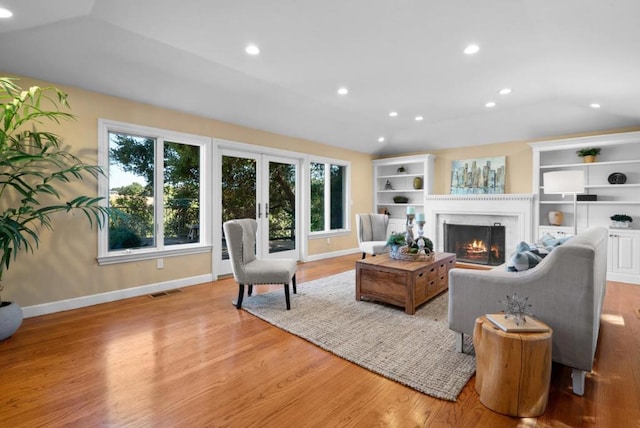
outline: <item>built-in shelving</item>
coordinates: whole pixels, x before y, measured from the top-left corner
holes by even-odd
[[[556,236],[572,235],[575,221],[579,232],[593,226],[610,226],[610,217],[615,214],[627,214],[634,219],[629,229],[610,229],[609,238],[609,256],[608,279],[640,283],[640,242],[640,139],[640,132],[621,133],[542,142],[529,144],[533,150],[533,187],[535,199],[534,215],[539,234],[550,233]],[[577,201],[577,213],[573,213],[574,207],[573,195],[544,194],[544,172],[561,170],[583,170],[585,175],[585,195],[597,195],[596,201]],[[576,153],[580,148],[599,147],[602,151],[594,163],[582,163]],[[562,211],[564,220],[561,226],[548,225],[548,215],[549,211]],[[624,184],[609,184],[608,177],[614,173],[623,173],[628,178]]]
[[[405,228],[407,207],[413,207],[417,213],[424,213],[425,196],[432,193],[434,162],[435,156],[429,154],[425,155],[408,156],[373,160],[374,180],[374,212],[380,213],[387,212],[390,217],[390,232],[401,232]],[[405,203],[397,203],[392,199],[396,196],[404,196],[409,200]],[[415,188],[414,181],[417,177],[421,183],[420,188]],[[405,173],[398,173],[398,168],[404,168]],[[386,189],[387,181],[393,189]]]

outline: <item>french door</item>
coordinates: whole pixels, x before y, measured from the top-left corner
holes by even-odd
[[[259,258],[292,258],[296,260],[300,259],[299,242],[299,188],[300,163],[299,159],[274,156],[264,154],[222,149],[220,153],[220,187],[221,203],[218,211],[221,218],[220,226],[230,219],[253,218],[258,222],[258,230],[256,240],[256,253]],[[221,230],[221,249],[218,262],[218,274],[224,274],[232,272],[223,230]]]

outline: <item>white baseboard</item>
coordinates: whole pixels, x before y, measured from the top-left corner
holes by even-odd
[[[323,253],[312,255],[307,256],[305,261],[307,262],[320,260],[337,257],[353,254],[361,252],[360,248],[354,248],[352,249],[342,250],[333,252]]]
[[[177,288],[190,286],[213,281],[213,274],[203,275],[136,287],[92,295],[29,306],[22,308],[24,317],[26,318],[85,307],[124,299],[173,289]]]
[[[622,274],[618,273],[608,272],[606,280],[612,281],[629,283],[633,284],[640,285],[640,276],[636,275],[628,274]]]

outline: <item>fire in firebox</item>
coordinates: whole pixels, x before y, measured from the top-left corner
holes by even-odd
[[[457,254],[462,253],[458,256],[464,258],[483,262],[488,259],[498,260],[500,257],[500,248],[495,244],[491,245],[490,252],[487,248],[487,245],[483,240],[474,240],[463,244],[456,251]]]
[[[444,223],[444,246],[445,252],[450,252],[455,253],[458,261],[478,264],[491,265],[498,265],[504,263],[505,227],[499,224],[495,224],[491,226],[450,224]]]

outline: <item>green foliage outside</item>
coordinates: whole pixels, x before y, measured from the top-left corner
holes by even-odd
[[[136,183],[111,190],[111,205],[124,213],[121,217],[110,222],[109,249],[133,248],[155,245],[154,220],[154,180],[155,176],[154,161],[155,139],[114,133],[110,137],[110,161],[124,171],[139,176],[147,185]],[[200,147],[184,144],[165,142],[163,158],[164,190],[164,229],[165,245],[191,242],[188,238],[190,227],[199,223],[200,177]]]

